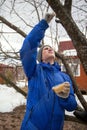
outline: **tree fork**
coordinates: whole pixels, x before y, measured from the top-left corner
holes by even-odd
[[[85,36],[79,29],[73,19],[70,14],[72,13],[68,13],[66,7],[65,7],[61,4],[59,0],[46,0],[48,3],[52,8],[56,14],[56,16],[60,19],[61,23],[66,30],[68,34],[72,40],[74,46],[77,51],[77,54],[83,66],[85,72],[87,75],[87,40]]]

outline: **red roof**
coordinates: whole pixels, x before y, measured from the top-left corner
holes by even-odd
[[[61,41],[59,44],[59,51],[60,53],[66,50],[68,50],[75,49],[73,45],[72,41]]]

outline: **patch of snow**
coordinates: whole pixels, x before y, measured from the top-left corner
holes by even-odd
[[[4,113],[5,112],[9,112],[13,111],[14,108],[18,106],[26,104],[26,99],[23,95],[19,93],[12,87],[8,87],[5,85],[0,85],[0,112]],[[73,110],[72,112],[65,111],[65,114],[74,116],[73,114]],[[23,82],[21,83],[22,82],[16,84],[19,86],[22,87],[24,86]],[[77,104],[78,103],[82,108],[82,106],[80,102],[77,97],[76,95]],[[87,95],[84,95],[85,100],[87,101]]]
[[[26,104],[26,100],[24,96],[16,91],[15,89],[11,87],[7,87],[6,85],[0,85],[0,112],[4,113],[2,112],[8,112],[13,111],[14,108],[21,105]]]

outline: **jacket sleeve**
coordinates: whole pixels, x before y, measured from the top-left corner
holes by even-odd
[[[59,100],[62,107],[68,111],[72,111],[76,109],[77,105],[76,99],[75,98],[74,91],[72,86],[72,82],[70,78],[67,74],[64,74],[66,81],[68,81],[70,84],[70,93],[68,98],[64,99],[65,98],[60,98]]]
[[[24,69],[25,73],[28,78],[32,78],[31,77],[33,74],[36,67],[37,50],[38,45],[39,47],[40,42],[44,36],[45,32],[48,27],[48,24],[47,23],[44,19],[40,21],[32,30],[26,37],[24,40],[22,47],[20,50],[20,56],[22,63],[22,65]]]

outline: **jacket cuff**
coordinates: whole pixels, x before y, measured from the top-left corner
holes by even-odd
[[[39,22],[39,26],[41,26],[45,31],[49,26],[46,20],[44,19],[43,19]]]

